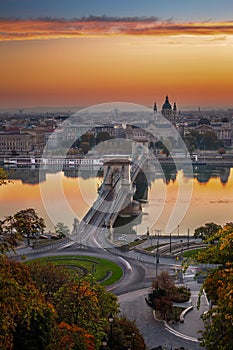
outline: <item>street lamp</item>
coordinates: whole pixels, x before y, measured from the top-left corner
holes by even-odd
[[[110,350],[113,350],[113,327],[114,317],[112,313],[110,313],[108,320],[109,320],[110,326]]]
[[[157,242],[156,257],[156,277],[157,279],[158,272],[159,256],[159,250],[158,252],[159,246],[159,235],[161,231],[162,230],[155,230],[156,233],[157,231]]]
[[[100,350],[105,350],[107,346],[107,339],[105,335],[102,340],[102,344],[100,348]]]
[[[132,333],[132,350],[135,350],[135,333]]]

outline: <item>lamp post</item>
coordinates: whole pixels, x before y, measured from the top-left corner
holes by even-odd
[[[100,348],[100,350],[105,350],[107,346],[107,339],[105,335],[102,340],[102,344]]]
[[[135,350],[135,333],[132,333],[132,350]]]
[[[158,250],[159,246],[159,232],[160,234],[161,230],[155,230],[156,233],[157,231],[157,242],[156,257],[156,278],[157,280],[158,270],[159,256]]]
[[[171,231],[170,233],[170,255],[172,252],[172,245],[171,242],[172,244],[171,235]]]
[[[110,328],[110,350],[113,350],[113,327],[114,317],[112,313],[110,313],[108,320],[109,320]]]

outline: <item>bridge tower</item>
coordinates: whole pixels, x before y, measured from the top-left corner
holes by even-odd
[[[143,156],[147,158],[148,158],[149,154],[149,150],[148,145],[149,144],[148,140],[143,138],[144,139],[141,139],[133,140],[132,147],[132,158],[134,158],[138,156]]]
[[[131,160],[129,159],[117,158],[115,159],[113,158],[104,162],[104,187],[106,190],[110,190],[114,187],[118,180],[119,181],[120,181],[121,188],[127,191],[131,191],[132,189],[131,178],[130,179]]]

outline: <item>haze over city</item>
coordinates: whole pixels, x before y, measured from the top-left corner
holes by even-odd
[[[0,45],[1,49],[0,66],[1,77],[0,96],[0,108],[62,107],[83,106],[113,101],[125,101],[151,106],[154,101],[161,105],[167,93],[180,109],[195,107],[232,107],[233,75],[232,59],[233,49],[233,23],[232,19],[233,3],[229,1],[166,1],[151,1],[147,0],[143,2],[127,1],[110,2],[106,1],[24,1],[0,1]]]

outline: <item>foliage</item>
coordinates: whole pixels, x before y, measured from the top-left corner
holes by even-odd
[[[88,152],[91,148],[89,143],[87,142],[81,142],[80,147],[80,149],[84,152],[82,153],[87,154]]]
[[[46,350],[55,350],[53,349],[60,350],[95,350],[93,337],[87,332],[83,329],[74,325],[70,325],[64,322],[61,322],[55,329],[54,331],[53,338],[49,345],[46,348]]]
[[[186,287],[182,286],[179,287],[173,286],[170,291],[171,293],[172,301],[175,302],[181,303],[186,302],[188,302],[190,298],[191,293],[190,292]]]
[[[222,227],[219,225],[212,222],[211,223],[207,223],[203,226],[197,228],[194,232],[194,238],[201,238],[201,239],[206,241],[207,240],[212,236],[218,232]]]
[[[208,312],[203,315],[203,318],[205,322],[205,332],[203,330],[201,344],[208,350],[220,349],[226,350],[230,349],[233,342],[233,223],[228,223],[216,233],[209,237],[209,241],[216,242],[208,245],[206,249],[199,253],[198,258],[199,262],[218,264],[218,266],[210,271],[204,281],[203,287],[206,291],[207,295],[213,306]]]
[[[8,180],[8,175],[6,171],[4,169],[0,168],[0,187],[1,185],[5,185],[10,182],[12,181]]]
[[[192,130],[184,136],[184,141],[188,149],[191,153],[196,149],[205,150],[215,150],[222,146],[222,145],[221,141],[219,141],[215,132],[213,131],[207,131],[203,133],[198,131],[199,130]]]
[[[63,238],[68,236],[70,235],[70,231],[69,227],[64,224],[65,223],[59,222],[58,222],[55,227],[55,231],[59,238]]]
[[[51,263],[43,264],[37,261],[33,261],[28,264],[28,267],[33,280],[39,290],[45,297],[46,301],[53,303],[53,298],[56,292],[58,292],[60,288],[67,284],[72,282],[72,277],[68,270],[60,266],[57,266]]]
[[[82,276],[71,274],[63,267],[48,263],[33,262],[29,264],[29,269],[38,289],[45,297],[47,301],[53,304],[57,312],[59,323],[64,322],[71,325],[75,325],[84,329],[94,336],[96,344],[99,344],[105,331],[106,327],[108,327],[108,317],[110,312],[117,312],[118,310],[117,298],[113,294],[106,292],[105,288],[101,286],[90,276],[84,277]]]
[[[1,297],[0,302],[1,311],[0,316],[0,349],[4,350],[13,349],[44,349],[46,345],[50,342],[53,327],[55,323],[55,313],[54,309],[51,305],[46,303],[35,286],[31,278],[28,268],[20,263],[11,261],[6,256],[0,256],[0,293]]]
[[[17,245],[18,241],[22,240],[22,236],[15,231],[12,226],[13,218],[14,217],[9,216],[3,220],[0,220],[0,254],[3,254],[10,251],[10,250],[14,250]]]
[[[104,131],[105,132],[99,132],[96,137],[96,144],[98,144],[102,142],[106,141],[112,138],[108,132]]]
[[[189,300],[190,296],[190,292],[184,287],[176,287],[173,281],[169,275],[167,271],[162,271],[152,283],[152,291],[148,294],[148,298],[146,300],[148,306],[159,312],[160,316],[164,319],[167,319],[171,317],[173,306],[173,302],[184,302]]]
[[[133,349],[142,350],[146,350],[146,346],[144,340],[139,331],[135,323],[136,322],[130,321],[124,317],[120,317],[122,318],[115,318],[114,320],[112,337],[113,335],[112,343],[113,347],[111,348],[114,350],[128,350],[129,348]],[[111,341],[111,335],[110,331],[107,335],[108,341],[108,345]]]

